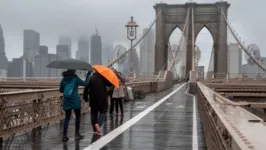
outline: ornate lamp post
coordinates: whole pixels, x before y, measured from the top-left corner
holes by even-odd
[[[127,29],[127,38],[131,41],[131,45],[130,58],[130,77],[133,77],[133,50],[132,48],[133,44],[133,40],[135,40],[137,35],[137,27],[139,27],[134,20],[134,19],[132,16],[131,19],[125,26]]]

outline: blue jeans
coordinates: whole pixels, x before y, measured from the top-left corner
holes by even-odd
[[[72,110],[65,110],[65,118],[63,132],[63,136],[67,136],[67,132],[69,123],[71,116],[71,114]],[[76,134],[77,133],[79,133],[80,126],[81,110],[82,109],[76,109],[74,110],[76,118],[75,125]]]

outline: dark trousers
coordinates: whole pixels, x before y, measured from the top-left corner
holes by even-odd
[[[123,114],[124,113],[123,108],[122,98],[113,98],[115,102],[116,115],[117,113],[118,115],[118,108],[120,105],[120,113]]]
[[[109,114],[113,114],[114,106],[114,98],[113,100],[112,96],[110,96],[110,105]]]
[[[65,110],[65,118],[63,132],[63,136],[67,136],[67,132],[69,123],[71,116],[71,114],[72,110]],[[76,109],[74,110],[76,118],[75,125],[75,129],[76,133],[79,133],[80,125],[81,111],[80,109]]]
[[[95,124],[97,124],[101,127],[102,126],[106,116],[106,111],[104,111],[100,109],[95,108],[91,108],[91,122],[93,129],[94,133],[95,131],[96,133]]]

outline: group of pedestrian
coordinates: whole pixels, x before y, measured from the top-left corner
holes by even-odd
[[[75,73],[75,70],[68,70],[62,73],[63,78],[61,81],[59,90],[63,95],[63,109],[65,112],[65,118],[63,130],[63,134],[62,141],[65,142],[69,140],[67,133],[69,121],[71,117],[72,109],[75,113],[76,118],[75,125],[75,139],[81,139],[85,137],[80,134],[79,128],[80,130],[81,107],[81,103],[80,96],[78,90],[78,86],[85,86],[83,94],[83,99],[87,102],[89,102],[91,118],[91,122],[94,133],[100,134],[106,115],[108,111],[108,95],[110,98],[110,103],[111,101],[109,112],[111,115],[113,114],[114,106],[115,105],[116,114],[118,114],[118,106],[120,106],[120,112],[122,116],[124,114],[122,101],[125,96],[125,79],[120,72],[114,71],[119,80],[119,88],[115,88],[112,83],[111,83],[96,70],[94,69],[92,73],[89,76],[88,80],[84,81],[79,78]]]

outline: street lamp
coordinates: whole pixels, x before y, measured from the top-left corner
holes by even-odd
[[[130,76],[133,77],[133,48],[132,50],[133,46],[132,48],[133,44],[133,40],[135,40],[137,35],[137,27],[139,27],[134,20],[134,19],[131,15],[131,19],[125,26],[127,29],[127,38],[131,41],[131,45],[130,58]]]

